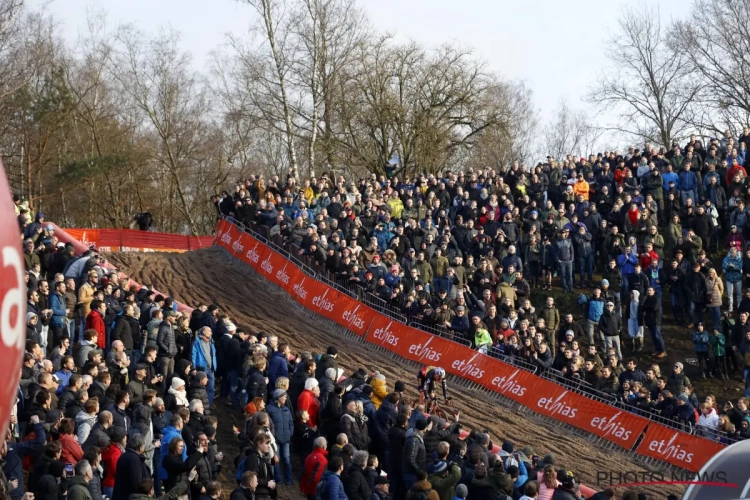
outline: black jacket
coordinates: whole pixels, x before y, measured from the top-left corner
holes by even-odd
[[[123,455],[118,459],[115,480],[114,492],[111,500],[128,500],[131,494],[136,493],[136,488],[141,480],[152,477],[145,463],[145,457],[136,453],[131,449],[127,449]]]
[[[410,429],[406,432],[405,439],[405,445],[403,455],[403,472],[406,473],[416,474],[417,471],[426,471],[426,451],[422,433],[414,429]]]
[[[265,402],[268,398],[267,385],[265,376],[261,371],[254,367],[251,367],[247,374],[245,387],[246,389],[248,401],[252,401],[255,397],[261,397]]]
[[[606,311],[601,317],[599,323],[599,328],[602,333],[606,336],[611,337],[619,337],[621,330],[621,324],[619,316],[612,314]]]
[[[362,469],[356,465],[351,465],[341,476],[345,492],[349,500],[370,500],[372,493]]]
[[[660,326],[662,319],[662,305],[657,294],[649,297],[647,294],[643,303],[640,307],[639,311],[642,316],[642,321],[645,326]]]
[[[95,446],[103,449],[110,445],[110,438],[106,429],[103,428],[101,424],[97,422],[93,426],[85,442],[81,446],[84,451],[85,452]]]
[[[390,452],[390,457],[387,470],[396,477],[400,477],[403,470],[403,461],[402,459],[405,447],[405,435],[407,429],[395,425],[388,430],[388,448]]]
[[[124,315],[121,315],[116,318],[110,337],[111,342],[118,340],[122,342],[126,350],[132,350],[134,345],[134,337],[131,328],[129,317]]]

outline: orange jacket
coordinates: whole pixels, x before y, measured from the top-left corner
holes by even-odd
[[[573,184],[573,190],[576,195],[583,195],[585,201],[589,201],[589,184],[584,179],[583,181],[579,181]]]

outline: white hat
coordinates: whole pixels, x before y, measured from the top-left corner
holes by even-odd
[[[172,379],[171,388],[175,390],[176,390],[180,387],[184,387],[185,386],[185,382],[181,379],[177,377],[176,377]]]

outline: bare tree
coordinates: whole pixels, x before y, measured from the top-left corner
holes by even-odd
[[[741,127],[750,123],[750,69],[747,62],[750,51],[750,0],[696,0],[688,17],[676,23],[672,33],[676,48],[681,58],[687,61],[687,67],[701,76],[706,89],[698,97],[697,110],[694,117],[694,123],[697,130],[719,135],[727,128]]]
[[[549,155],[559,160],[569,154],[578,156],[590,154],[596,142],[604,132],[590,123],[588,116],[585,112],[572,110],[563,98],[554,113],[553,120],[544,127],[541,134],[540,154]]]
[[[602,70],[597,82],[586,98],[617,114],[617,122],[608,125],[608,129],[629,134],[643,140],[656,142],[667,148],[671,147],[672,140],[681,136],[686,132],[691,104],[702,88],[702,83],[697,79],[689,60],[689,55],[682,51],[676,51],[670,42],[668,30],[663,27],[658,10],[644,6],[637,8],[629,8],[625,10],[619,24],[619,28],[610,40],[608,55],[613,66]]]
[[[208,95],[198,76],[191,70],[189,56],[178,49],[178,35],[173,32],[165,32],[153,38],[149,38],[131,27],[123,27],[118,34],[119,43],[113,59],[112,73],[117,79],[122,95],[127,104],[140,112],[143,120],[139,125],[139,133],[155,132],[155,142],[149,151],[150,158],[158,168],[155,172],[163,172],[165,176],[154,178],[158,182],[166,182],[168,204],[165,209],[178,211],[193,235],[199,234],[194,207],[196,199],[189,186],[197,186],[188,181],[206,169],[203,162],[212,160],[205,157],[207,145],[212,138],[204,118],[210,114],[210,104]]]
[[[263,71],[258,75],[263,83],[268,97],[280,105],[283,115],[283,124],[285,129],[287,148],[292,174],[296,179],[299,175],[299,171],[295,143],[295,130],[289,96],[287,90],[287,77],[293,66],[296,56],[294,51],[295,47],[291,39],[291,22],[290,7],[285,0],[241,0],[256,9],[260,17],[261,26],[258,28],[265,38],[268,45],[268,60],[269,66],[267,71]],[[264,66],[255,66],[256,70]],[[260,108],[265,111],[265,107]]]

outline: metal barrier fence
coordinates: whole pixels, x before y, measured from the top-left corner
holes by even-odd
[[[558,420],[537,413],[529,408],[478,384],[458,377],[449,376],[453,383],[499,402],[514,412],[523,414],[541,423],[565,430],[588,441],[593,445],[603,449],[617,451],[632,460],[652,469],[677,474],[689,474],[689,472],[663,461],[636,454],[641,437],[631,449],[623,448],[615,443]],[[283,246],[270,240],[255,229],[257,225],[252,228],[247,227],[228,217],[228,219],[244,231],[259,239],[292,260],[307,274],[314,279],[320,280],[346,294],[352,296],[350,290],[324,275],[327,271],[303,256],[296,260],[299,248],[286,241]],[[300,305],[274,284],[264,280],[265,285],[276,289],[297,309],[309,317],[326,325],[327,329],[343,337],[363,344],[394,360],[398,360],[400,364],[416,368],[422,365],[406,359],[380,346],[365,342],[364,338],[357,335],[334,322],[307,309]],[[618,400],[612,395],[598,391],[583,380],[573,383],[557,370],[549,368],[541,372],[542,377],[567,388],[574,392],[632,413],[638,413],[635,408]],[[414,321],[409,322],[403,314],[393,312],[393,307],[372,294],[366,292],[359,286],[358,298],[367,305],[396,321],[445,338],[445,333]],[[539,367],[517,356],[507,355],[490,350],[487,354],[532,373],[539,373]],[[692,434],[696,431],[693,427],[681,425],[675,421],[653,414],[646,417],[656,422]],[[234,259],[226,250],[222,249],[229,256],[231,261],[237,263],[254,274],[256,270]],[[453,338],[449,339],[462,345],[471,345],[466,339]],[[390,307],[377,303],[378,300]],[[727,441],[732,438],[725,435]]]
[[[478,383],[448,374],[449,383],[474,393],[476,397],[483,399],[491,399],[505,408],[511,413],[523,415],[527,419],[544,426],[559,429],[576,436],[587,441],[592,445],[604,450],[616,452],[627,459],[636,461],[654,470],[665,471],[675,471],[675,474],[686,474],[688,472],[664,462],[635,454],[636,445],[630,451],[612,442],[589,433],[571,425],[537,413],[525,406],[507,397],[493,391],[488,390]],[[344,339],[361,344],[387,358],[397,361],[399,365],[416,370],[421,368],[421,364],[407,359],[379,345],[366,342],[365,337],[357,335],[336,323],[302,306],[282,289],[269,281],[262,279],[262,284],[267,292],[287,301],[291,307],[312,320],[320,323],[326,330]],[[257,276],[256,272],[252,267],[233,257],[231,253],[221,247],[217,247],[227,256],[231,265],[239,270],[245,271]]]

